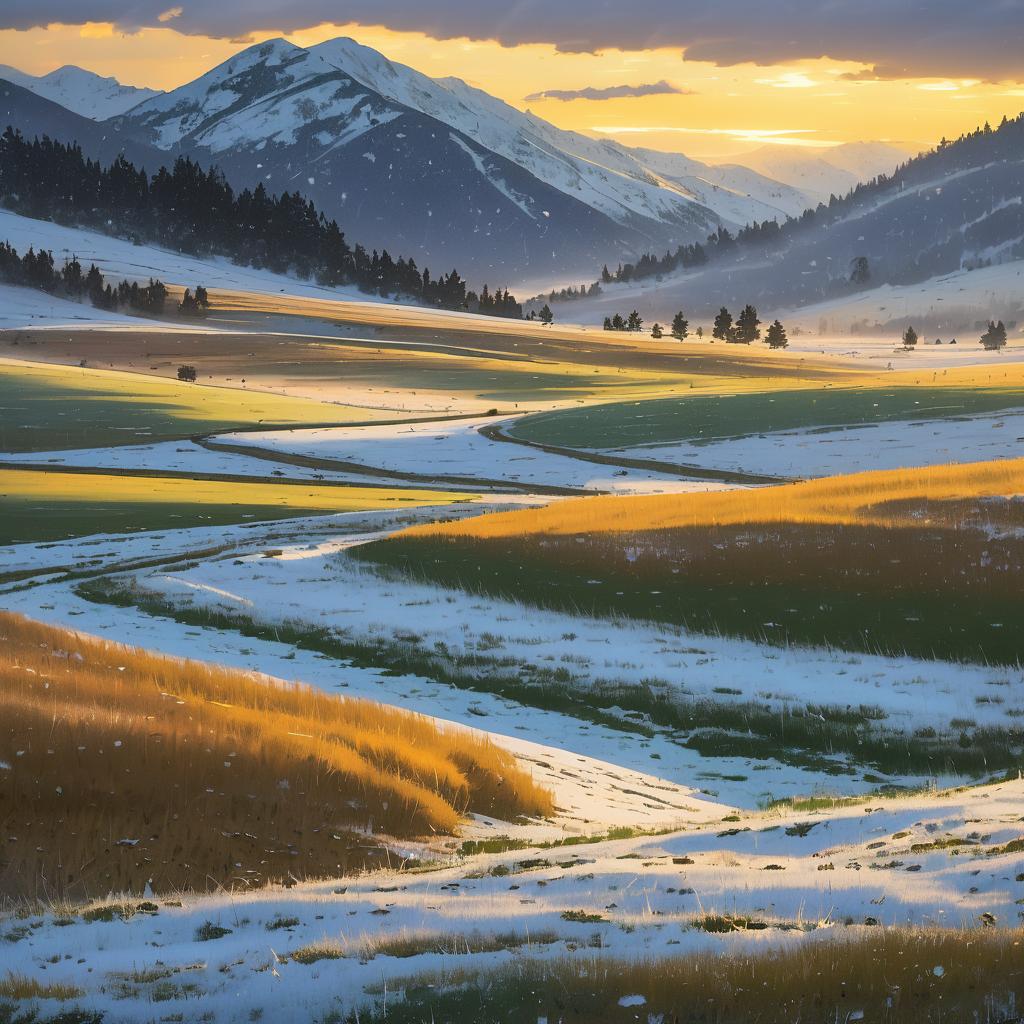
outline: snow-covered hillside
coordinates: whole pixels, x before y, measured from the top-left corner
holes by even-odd
[[[157,90],[122,85],[114,77],[102,77],[90,71],[71,65],[63,66],[43,76],[32,76],[7,65],[0,65],[0,78],[10,81],[83,116],[99,121],[124,113],[141,102],[159,94]]]

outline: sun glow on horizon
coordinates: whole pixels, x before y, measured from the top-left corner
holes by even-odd
[[[690,61],[676,48],[654,48],[640,51],[606,50],[595,53],[561,52],[549,43],[506,46],[493,41],[462,38],[439,40],[423,33],[355,24],[322,24],[284,36],[302,47],[346,35],[432,77],[458,77],[521,110],[527,109],[562,128],[635,143],[640,135],[646,147],[686,153],[700,159],[726,159],[765,145],[826,149],[851,141],[890,139],[916,151],[988,121],[1019,113],[1024,82],[987,83],[976,79],[891,79],[874,77],[869,65],[821,58],[769,65],[742,64],[723,68],[706,61]],[[170,90],[187,83],[251,44],[282,34],[269,31],[234,40],[184,34],[173,28],[181,9],[169,5],[158,26],[127,33],[111,23],[53,24],[44,29],[0,30],[0,61],[32,74],[43,74],[66,64],[76,64],[131,85]],[[951,106],[949,99],[968,101]]]

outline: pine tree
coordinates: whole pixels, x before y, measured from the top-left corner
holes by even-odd
[[[767,331],[766,338],[766,342],[771,349],[783,349],[788,347],[788,338],[784,327],[780,321],[777,319],[772,322]]]
[[[195,316],[198,312],[198,307],[190,289],[186,288],[181,301],[178,306],[178,310],[179,314],[187,316]]]
[[[758,318],[756,308],[749,304],[744,307],[737,320],[732,340],[738,343],[749,344],[757,340],[760,336],[759,326],[760,322]]]
[[[606,331],[610,331],[613,329],[612,322],[611,318],[606,316],[603,323],[603,329]]]
[[[866,256],[857,256],[851,262],[851,268],[849,280],[851,284],[861,287],[866,286],[869,282],[871,277],[869,261]]]
[[[551,325],[554,321],[554,315],[548,304],[546,302],[539,313],[539,318],[544,325]]]
[[[651,337],[655,339],[661,339],[663,336],[663,329],[659,323],[655,322],[652,328],[651,333]]]
[[[997,323],[990,320],[987,329],[981,338],[981,343],[987,351],[998,351],[1006,345],[1007,341],[1007,332],[1005,326],[1001,320]]]
[[[671,326],[671,333],[673,337],[679,340],[683,340],[687,337],[689,324],[683,312],[679,311],[674,317]]]
[[[622,331],[626,330],[626,324],[620,314],[616,313],[612,318],[611,325],[612,323],[612,330],[617,331]]]
[[[904,348],[908,350],[912,349],[917,345],[918,339],[917,333],[912,326],[908,326],[902,337]]]
[[[731,340],[733,320],[731,315],[726,307],[721,307],[719,312],[715,318],[712,334],[712,338],[725,341]]]
[[[633,310],[627,319],[626,324],[626,330],[633,332],[641,332],[643,321],[637,310]]]

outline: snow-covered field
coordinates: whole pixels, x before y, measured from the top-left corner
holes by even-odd
[[[761,435],[712,441],[697,446],[683,441],[669,445],[639,446],[621,450],[630,456],[706,468],[745,471],[780,477],[810,477],[941,464],[1024,457],[1024,413],[1013,411],[1000,415],[947,420],[901,421],[865,426],[774,432]]]
[[[687,740],[718,711],[755,708],[770,715],[869,709],[879,730],[895,733],[1017,727],[1024,716],[1024,670],[817,649],[772,647],[649,623],[600,619],[470,594],[377,572],[350,550],[411,523],[557,499],[531,490],[555,487],[624,493],[679,493],[723,486],[656,471],[596,463],[489,438],[480,429],[509,419],[483,416],[471,420],[234,434],[219,440],[255,450],[250,455],[176,442],[3,456],[0,462],[306,480],[366,484],[368,472],[461,479],[474,495],[499,480],[522,490],[441,507],[83,538],[0,548],[0,608],[162,653],[210,661],[393,705],[492,736],[553,791],[558,812],[549,822],[467,819],[461,839],[512,839],[517,849],[462,857],[442,841],[407,844],[427,867],[249,892],[157,899],[158,912],[91,924],[70,912],[0,916],[1,970],[83,989],[75,1005],[105,1013],[105,1024],[151,1019],[306,1022],[360,1004],[365,989],[417,973],[502,964],[521,956],[653,956],[803,941],[870,924],[1015,925],[1021,918],[1020,840],[1024,782],[1015,781],[882,799],[879,784],[974,783],[977,779],[892,775],[847,752],[760,749],[753,724],[749,754],[705,755]],[[1024,453],[1024,410],[999,415],[774,433],[696,445],[648,446],[601,454],[775,476],[806,476],[1018,456]],[[110,275],[317,299],[317,310],[346,295],[294,281],[0,214],[0,237],[97,260]],[[890,339],[799,334],[792,348],[874,368],[922,368],[923,384],[947,366],[992,364],[1024,357],[1024,345],[991,357],[966,344],[895,353]],[[168,329],[20,289],[0,287],[0,325]],[[640,691],[692,710],[694,727],[670,728],[628,705]],[[692,924],[703,913],[750,914],[770,927],[747,935],[710,935]],[[862,797],[867,804],[796,810],[770,802],[810,794]],[[298,644],[247,633],[248,624],[288,626],[337,642]],[[425,952],[402,959],[374,949],[383,942],[423,934]],[[325,940],[340,958],[302,964],[291,952]],[[496,932],[520,937],[504,952],[472,952]],[[135,601],[121,607],[97,598],[96,581]],[[561,702],[503,684],[547,682]],[[206,626],[189,612],[223,612],[225,628]],[[207,921],[228,931],[208,942],[196,934]],[[595,698],[612,690],[624,706],[606,708]],[[319,459],[316,466],[294,466],[274,456]],[[623,827],[647,834],[606,838]]]
[[[356,535],[339,542],[295,544],[269,557],[262,553],[214,560],[179,571],[152,570],[136,576],[139,586],[179,606],[211,608],[272,623],[290,622],[331,631],[352,645],[390,644],[428,656],[437,649],[477,659],[476,675],[504,674],[529,676],[538,670],[561,668],[576,690],[610,683],[654,687],[674,700],[741,704],[748,701],[783,711],[812,705],[871,706],[883,709],[886,727],[908,731],[928,727],[946,730],[954,719],[972,719],[982,726],[1007,726],[1024,710],[1014,696],[1024,684],[1021,671],[809,649],[772,650],[756,643],[691,634],[675,627],[598,619],[530,607],[484,597],[445,592],[429,585],[385,577],[347,556],[346,549],[364,539]],[[671,730],[657,730],[653,739],[585,725],[561,743],[586,755],[608,757],[608,744],[647,751],[641,763],[628,763],[680,783],[701,778],[712,795],[734,805],[751,807],[768,798],[811,792],[823,782],[813,767],[749,758],[705,758],[675,742]],[[548,713],[478,694],[467,705],[464,692],[430,687],[414,696],[405,687],[374,682],[371,697],[450,717],[467,713],[496,733],[522,731],[533,737]],[[860,770],[828,776],[827,788],[846,793],[865,792],[878,783],[876,774]],[[843,759],[836,757],[835,766],[845,771]]]
[[[479,432],[484,425],[508,425],[509,418],[492,417],[444,422],[246,433],[224,436],[231,443],[321,459],[342,461],[400,472],[501,480],[528,486],[557,486],[618,493],[665,493],[716,489],[722,485],[684,479],[660,472],[600,465],[511,443],[492,440]]]
[[[4,963],[9,970],[85,989],[79,1006],[105,1012],[108,1024],[151,1019],[155,997],[163,1014],[235,1024],[264,1014],[282,1024],[315,1020],[331,1007],[346,1011],[364,1001],[363,989],[420,973],[502,964],[521,956],[596,956],[654,956],[808,941],[868,925],[933,924],[957,928],[992,921],[1010,926],[1019,920],[1019,857],[1002,848],[1019,837],[1024,784],[1017,781],[992,787],[812,813],[777,812],[748,816],[726,825],[696,824],[667,836],[480,856],[467,863],[455,858],[427,872],[382,872],[359,878],[249,894],[161,901],[156,911],[103,923],[53,915],[31,916],[8,931]],[[704,913],[746,914],[769,925],[763,932],[710,935],[692,923]],[[399,958],[373,949],[389,939],[424,936],[424,953]],[[496,953],[472,951],[498,932],[517,936],[516,948]],[[329,957],[307,964],[289,955],[313,943],[327,947]],[[199,930],[208,922],[224,932],[203,942]],[[797,926],[796,936],[771,925]],[[583,912],[591,921],[566,920]],[[964,845],[944,849],[950,839]]]

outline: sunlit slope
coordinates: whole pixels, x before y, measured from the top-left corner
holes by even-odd
[[[373,418],[372,411],[229,387],[213,387],[164,379],[144,373],[23,362],[0,359],[0,451],[24,451],[107,446],[244,427],[264,423],[285,425],[333,422],[358,422]]]
[[[162,657],[4,614],[0,616],[0,763],[0,817],[6,842],[0,866],[0,894],[87,897],[128,890],[140,894],[149,881],[158,892],[179,888],[244,888],[295,878],[333,875],[377,861],[388,836],[412,838],[456,833],[465,814],[474,811],[502,817],[550,814],[553,802],[505,752],[467,730],[439,728],[433,721],[399,710],[205,664]]]
[[[305,482],[296,483],[246,482],[186,477],[160,477],[68,472],[57,468],[51,471],[0,469],[0,544],[50,540],[101,533],[131,533],[145,530],[218,525],[380,509],[411,508],[467,499],[467,494],[400,488],[329,486]]]
[[[829,380],[787,382],[777,378],[766,382],[754,377],[732,383],[712,379],[695,381],[695,388],[643,402],[621,402],[539,413],[519,420],[510,431],[516,437],[533,442],[581,448],[615,448],[706,441],[786,430],[814,430],[900,421],[916,422],[990,414],[1024,407],[1024,363],[996,367],[966,367],[943,371],[923,370],[886,373],[867,372],[836,374]]]
[[[491,515],[457,523],[414,528],[356,553],[438,582],[486,591],[536,604],[679,623],[697,630],[786,643],[827,644],[851,649],[1011,663],[1024,656],[1024,645],[1013,625],[1024,612],[1024,459],[861,474],[765,488],[678,495],[572,499],[543,508]]]

